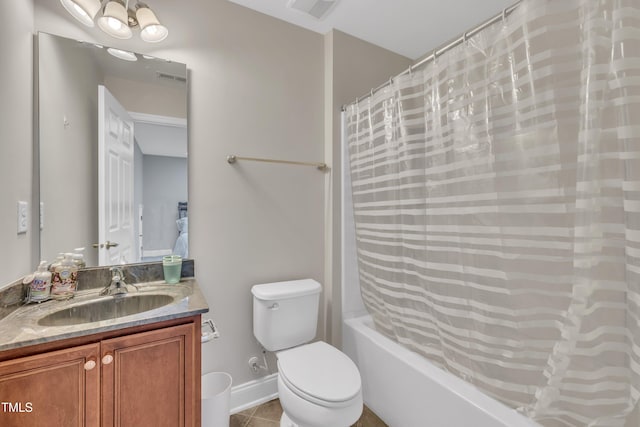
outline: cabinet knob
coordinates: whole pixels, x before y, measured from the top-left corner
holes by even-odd
[[[107,365],[113,362],[113,356],[110,354],[106,354],[102,359],[102,363],[105,365]]]
[[[94,369],[96,365],[96,361],[92,359],[90,360],[88,360],[84,365],[84,369],[88,371]]]

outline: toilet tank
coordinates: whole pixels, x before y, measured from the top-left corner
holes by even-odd
[[[316,335],[321,284],[311,279],[298,280],[254,285],[251,290],[253,295],[253,327],[254,335],[264,348],[269,351],[277,351],[301,345],[314,339]]]

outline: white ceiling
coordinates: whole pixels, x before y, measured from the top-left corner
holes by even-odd
[[[176,126],[167,126],[159,124],[139,122],[136,122],[134,126],[135,139],[143,154],[150,155],[187,158],[187,132],[186,123],[184,127]]]
[[[321,21],[286,6],[289,0],[228,0],[238,4],[322,34],[326,34],[334,28],[412,59],[416,59],[499,13],[505,8],[514,4],[517,0],[340,0],[330,14]]]

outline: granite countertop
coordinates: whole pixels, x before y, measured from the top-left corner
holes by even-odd
[[[99,296],[100,289],[88,289],[77,292],[74,298],[66,301],[49,301],[37,304],[24,305],[15,309],[0,319],[0,351],[64,339],[89,335],[124,328],[152,323],[204,313],[210,310],[196,280],[192,278],[184,278],[177,284],[169,285],[162,281],[153,281],[142,283],[136,283],[138,290],[132,289],[126,297],[145,294],[169,295],[174,300],[170,304],[157,308],[139,313],[100,321],[59,326],[42,326],[37,321],[50,314],[68,308],[106,299],[121,298],[112,296]]]

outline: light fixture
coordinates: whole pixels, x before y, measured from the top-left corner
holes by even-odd
[[[101,6],[100,0],[61,0],[61,2],[64,7],[72,16],[85,25],[89,27],[94,27],[94,19]]]
[[[118,0],[111,0],[106,3],[102,16],[98,20],[98,26],[106,33],[115,38],[122,39],[128,39],[132,37],[132,32],[128,22],[128,14],[125,5]]]
[[[161,25],[154,12],[145,4],[136,4],[136,17],[142,33],[140,35],[143,41],[152,43],[159,42],[165,39],[168,34],[168,30],[165,26]]]
[[[110,54],[115,57],[126,61],[130,61],[132,62],[137,61],[137,57],[134,53],[127,51],[119,49],[113,48],[108,48],[107,51]]]
[[[93,27],[95,18],[100,29],[114,38],[123,39],[128,39],[132,37],[132,29],[139,28],[141,40],[152,43],[159,42],[168,36],[168,29],[160,23],[156,15],[149,6],[143,3],[137,2],[134,9],[129,9],[129,0],[60,0],[65,9],[75,18],[86,26]]]

